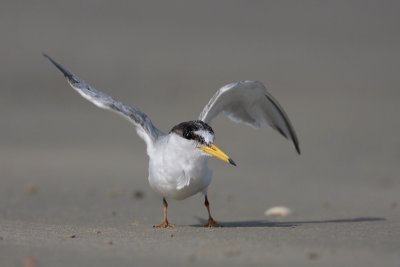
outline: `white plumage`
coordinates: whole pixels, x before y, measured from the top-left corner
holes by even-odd
[[[214,143],[214,132],[209,125],[213,119],[222,112],[233,121],[244,123],[255,128],[270,126],[292,141],[298,153],[300,153],[299,145],[296,134],[287,115],[279,104],[260,82],[254,81],[243,81],[226,85],[217,91],[204,108],[197,121],[184,122],[174,126],[168,134],[164,133],[154,126],[148,116],[136,108],[126,105],[95,89],[48,56],[44,54],[64,75],[72,87],[82,96],[99,107],[111,110],[125,117],[135,125],[139,136],[146,142],[149,159],[149,183],[151,188],[163,196],[164,210],[164,221],[158,227],[169,227],[174,226],[167,221],[167,203],[165,198],[171,198],[181,200],[200,192],[205,195],[205,204],[208,210],[209,218],[207,226],[220,226],[211,216],[207,194],[207,190],[212,178],[212,173],[207,164],[207,157],[214,156],[235,166],[232,159],[219,149]]]
[[[207,164],[207,154],[197,148],[192,141],[184,139],[176,134],[172,133],[158,139],[154,146],[153,152],[149,156],[149,183],[152,188],[163,196],[181,200],[200,192],[206,193],[207,188],[211,181],[212,173]]]

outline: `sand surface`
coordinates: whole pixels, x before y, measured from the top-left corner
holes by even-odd
[[[399,171],[400,149],[399,91],[400,48],[400,5],[393,1],[333,1],[328,4],[316,1],[215,2],[138,4],[125,1],[81,2],[30,1],[25,3],[5,1],[0,10],[0,81],[0,266],[305,266],[400,266],[400,188]],[[165,230],[153,229],[152,225],[160,222],[162,217],[162,199],[150,190],[147,181],[147,158],[143,141],[138,138],[132,126],[114,114],[94,107],[70,89],[62,77],[40,54],[43,50],[96,87],[145,111],[160,129],[167,132],[178,122],[195,119],[214,92],[224,84],[243,79],[256,79],[264,82],[288,113],[296,129],[303,154],[298,156],[291,144],[270,129],[256,130],[232,123],[222,116],[213,122],[217,142],[239,165],[235,167],[211,159],[215,177],[208,191],[213,215],[226,226],[219,229],[205,229],[200,226],[206,218],[202,196],[198,195],[184,201],[170,201],[169,218],[178,227]],[[294,212],[286,218],[266,218],[264,210],[279,205],[288,206]]]

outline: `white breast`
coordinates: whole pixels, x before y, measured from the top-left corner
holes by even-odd
[[[170,197],[176,199],[184,199],[193,195],[199,192],[205,193],[212,177],[212,173],[207,164],[207,156],[200,150],[196,146],[195,142],[184,139],[173,133],[159,139],[155,145],[153,151],[149,154],[150,158],[149,165],[149,181],[151,188],[165,197]]]

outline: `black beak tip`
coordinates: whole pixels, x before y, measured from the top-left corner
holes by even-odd
[[[235,162],[230,158],[228,159],[230,164],[234,166],[237,166]]]

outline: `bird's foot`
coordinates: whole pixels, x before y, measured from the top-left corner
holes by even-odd
[[[206,227],[211,228],[218,227],[223,227],[223,225],[222,225],[217,222],[212,218],[211,217],[208,219],[208,223],[203,226]]]
[[[153,225],[153,228],[174,228],[175,226],[175,224],[172,224],[167,221],[166,221],[162,222],[163,223],[157,225]]]

